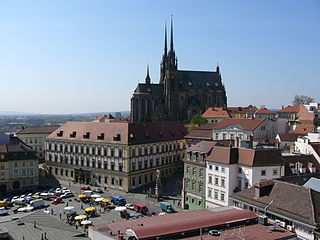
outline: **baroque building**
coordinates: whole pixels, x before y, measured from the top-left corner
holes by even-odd
[[[222,82],[219,66],[216,67],[216,71],[204,71],[182,70],[178,70],[178,61],[174,50],[173,31],[173,24],[171,19],[170,47],[168,51],[167,42],[167,30],[165,26],[165,34],[164,51],[160,67],[160,79],[159,83],[151,83],[151,79],[149,73],[149,67],[147,70],[147,75],[144,83],[139,83],[133,94],[131,101],[131,118],[133,122],[143,122],[167,120],[176,121],[190,120],[193,115],[201,114],[209,107],[227,107],[227,100],[225,88]]]
[[[153,182],[156,180],[156,170],[160,171],[161,177],[164,178],[183,168],[183,157],[185,146],[184,136],[187,132],[182,123],[178,122],[163,122],[141,123],[119,122],[66,122],[46,138],[45,143],[46,154],[45,157],[47,169],[50,174],[60,179],[99,186],[106,188],[111,188],[127,192],[134,189]]]

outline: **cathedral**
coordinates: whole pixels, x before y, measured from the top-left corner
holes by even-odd
[[[195,114],[201,114],[209,107],[227,107],[227,100],[225,88],[222,82],[219,66],[216,67],[216,71],[200,71],[178,70],[178,63],[174,48],[173,35],[173,23],[171,19],[170,40],[170,46],[168,51],[167,40],[167,29],[165,25],[164,51],[160,67],[160,79],[158,84],[151,83],[151,79],[149,73],[149,66],[147,69],[147,74],[145,79],[145,83],[139,83],[135,90],[131,99],[131,121],[136,122],[144,122],[168,120],[171,121],[189,121]]]

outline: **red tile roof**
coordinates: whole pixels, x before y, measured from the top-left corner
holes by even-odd
[[[218,123],[212,128],[215,129],[222,129],[232,125],[238,125],[244,130],[248,131],[252,131],[256,129],[260,124],[267,120],[268,119],[263,118],[251,119],[235,118],[231,118],[229,119],[225,119]]]
[[[278,134],[280,139],[280,141],[293,142],[295,142],[297,140],[298,136],[301,136],[301,134],[291,133],[281,133],[283,134]]]
[[[32,127],[27,127],[17,132],[16,135],[23,134],[49,134],[51,133],[59,127],[60,126],[34,126]]]
[[[185,128],[181,122],[155,122],[141,123],[119,122],[67,122],[60,127],[47,137],[47,139],[58,140],[81,141],[89,141],[122,144],[132,144],[163,141],[182,139],[187,132]],[[103,132],[104,138],[100,138]],[[90,133],[87,137],[83,137],[89,133]],[[72,136],[74,132],[76,136]]]
[[[289,106],[282,109],[277,112],[292,113],[306,113],[308,112],[307,108],[306,108],[302,105],[300,106]]]
[[[233,240],[238,239],[238,236],[241,236],[242,239],[267,240],[272,240],[289,239],[287,238],[296,236],[296,234],[285,230],[285,229],[281,228],[277,228],[273,231],[269,231],[269,227],[259,224],[256,224],[252,225],[248,225],[244,227],[236,228],[231,228],[227,230],[223,231],[223,239],[222,236],[213,236],[208,234],[204,235],[202,235],[202,240],[222,240],[220,239],[229,240]],[[195,237],[182,238],[185,240],[199,240],[199,236],[193,236]]]
[[[210,152],[212,148],[216,145],[216,142],[212,141],[202,141],[200,142],[199,142],[195,144],[193,144],[186,149],[187,152],[193,152],[206,153]]]
[[[227,110],[229,113],[242,114],[246,114],[252,112],[257,109],[255,106],[250,105],[246,107],[228,107]]]
[[[315,128],[315,126],[311,124],[300,124],[298,125],[297,125],[294,131],[293,132],[293,133],[298,134],[299,134],[302,135],[300,134],[306,135],[308,133],[314,132],[313,131]]]
[[[185,137],[186,138],[196,138],[200,139],[211,140],[212,138],[212,131],[213,127],[218,123],[207,123],[203,125],[202,125],[188,133]]]
[[[260,108],[254,113],[257,114],[276,114],[272,111],[267,109],[268,108],[263,107],[261,108]]]
[[[221,147],[215,146],[212,151],[211,153],[207,158],[206,156],[206,161],[220,163],[229,165],[230,164],[237,164],[238,160],[238,149],[236,148],[225,147]]]
[[[230,116],[229,114],[224,108],[220,107],[210,107],[201,115],[205,118],[230,118]]]
[[[114,233],[120,232],[122,234],[128,229],[132,229],[140,240],[141,239],[153,238],[158,236],[163,237],[174,234],[178,234],[183,232],[194,231],[201,228],[206,228],[224,225],[228,223],[239,223],[258,218],[255,214],[248,210],[231,209],[219,212],[215,212],[208,210],[196,210],[158,216],[148,217],[136,219],[129,221],[125,221],[99,225],[95,226],[95,229],[107,235],[110,229]]]

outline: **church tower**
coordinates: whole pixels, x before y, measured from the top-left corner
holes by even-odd
[[[166,65],[164,81],[164,88],[165,100],[166,110],[168,115],[168,119],[173,120],[179,120],[179,108],[178,110],[179,102],[179,86],[177,76],[177,60],[175,54],[173,40],[173,21],[171,17],[171,23],[170,44],[170,48],[167,57],[166,61]]]

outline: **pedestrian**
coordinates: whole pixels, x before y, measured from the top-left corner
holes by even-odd
[[[68,200],[66,206],[68,207]]]
[[[175,200],[173,200],[173,205],[175,205]]]
[[[51,209],[51,215],[53,215],[53,209]]]
[[[59,215],[61,221],[62,216],[61,213]]]
[[[83,204],[81,204],[81,209],[83,209]]]

